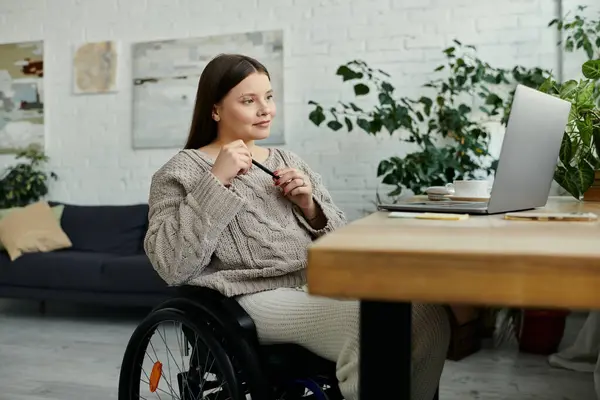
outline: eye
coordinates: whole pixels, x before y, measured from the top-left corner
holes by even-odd
[[[267,97],[268,100],[271,100],[275,97],[274,96],[273,94],[269,94]]]
[[[242,102],[244,104],[250,104],[254,101],[251,99],[243,99]]]

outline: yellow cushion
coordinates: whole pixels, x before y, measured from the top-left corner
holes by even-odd
[[[55,214],[47,202],[38,202],[27,206],[13,210],[5,215],[0,221],[0,241],[6,249],[11,260],[14,261],[24,253],[45,252],[71,247],[72,243],[66,234],[62,229],[57,219]]]
[[[58,222],[62,221],[61,220],[64,209],[64,205],[58,205],[51,208]],[[0,209],[0,221],[7,215],[11,212],[17,210],[24,208],[22,207],[11,207],[13,208],[4,209]],[[0,251],[4,251],[5,249],[3,244],[0,240]]]

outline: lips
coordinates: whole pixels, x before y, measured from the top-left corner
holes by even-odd
[[[262,121],[258,123],[253,124],[256,126],[259,126],[264,127],[269,125],[271,121],[269,120],[265,121]]]

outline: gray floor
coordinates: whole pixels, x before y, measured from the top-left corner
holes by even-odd
[[[46,315],[41,316],[38,311],[38,304],[33,302],[0,300],[0,400],[101,400],[116,399],[119,368],[124,349],[133,329],[146,310],[127,310],[57,303],[49,303]],[[460,362],[448,362],[442,378],[441,400],[535,400],[595,400],[592,375],[550,368],[542,357],[524,355],[510,349],[499,350],[484,350]],[[565,341],[571,340],[582,322],[581,318],[571,318]]]

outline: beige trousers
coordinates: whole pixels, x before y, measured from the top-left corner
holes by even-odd
[[[359,342],[359,303],[355,301],[345,301],[313,296],[300,289],[283,288],[239,297],[238,301],[255,322],[259,339],[262,344],[291,343],[301,345],[322,357],[336,362],[337,377],[340,389],[346,400],[358,400]],[[432,400],[443,369],[450,336],[450,325],[446,310],[442,306],[419,304],[413,304],[413,315],[412,400]],[[382,359],[394,366],[393,360],[387,360],[385,354],[381,354]],[[382,382],[382,384],[393,384],[393,382]]]

